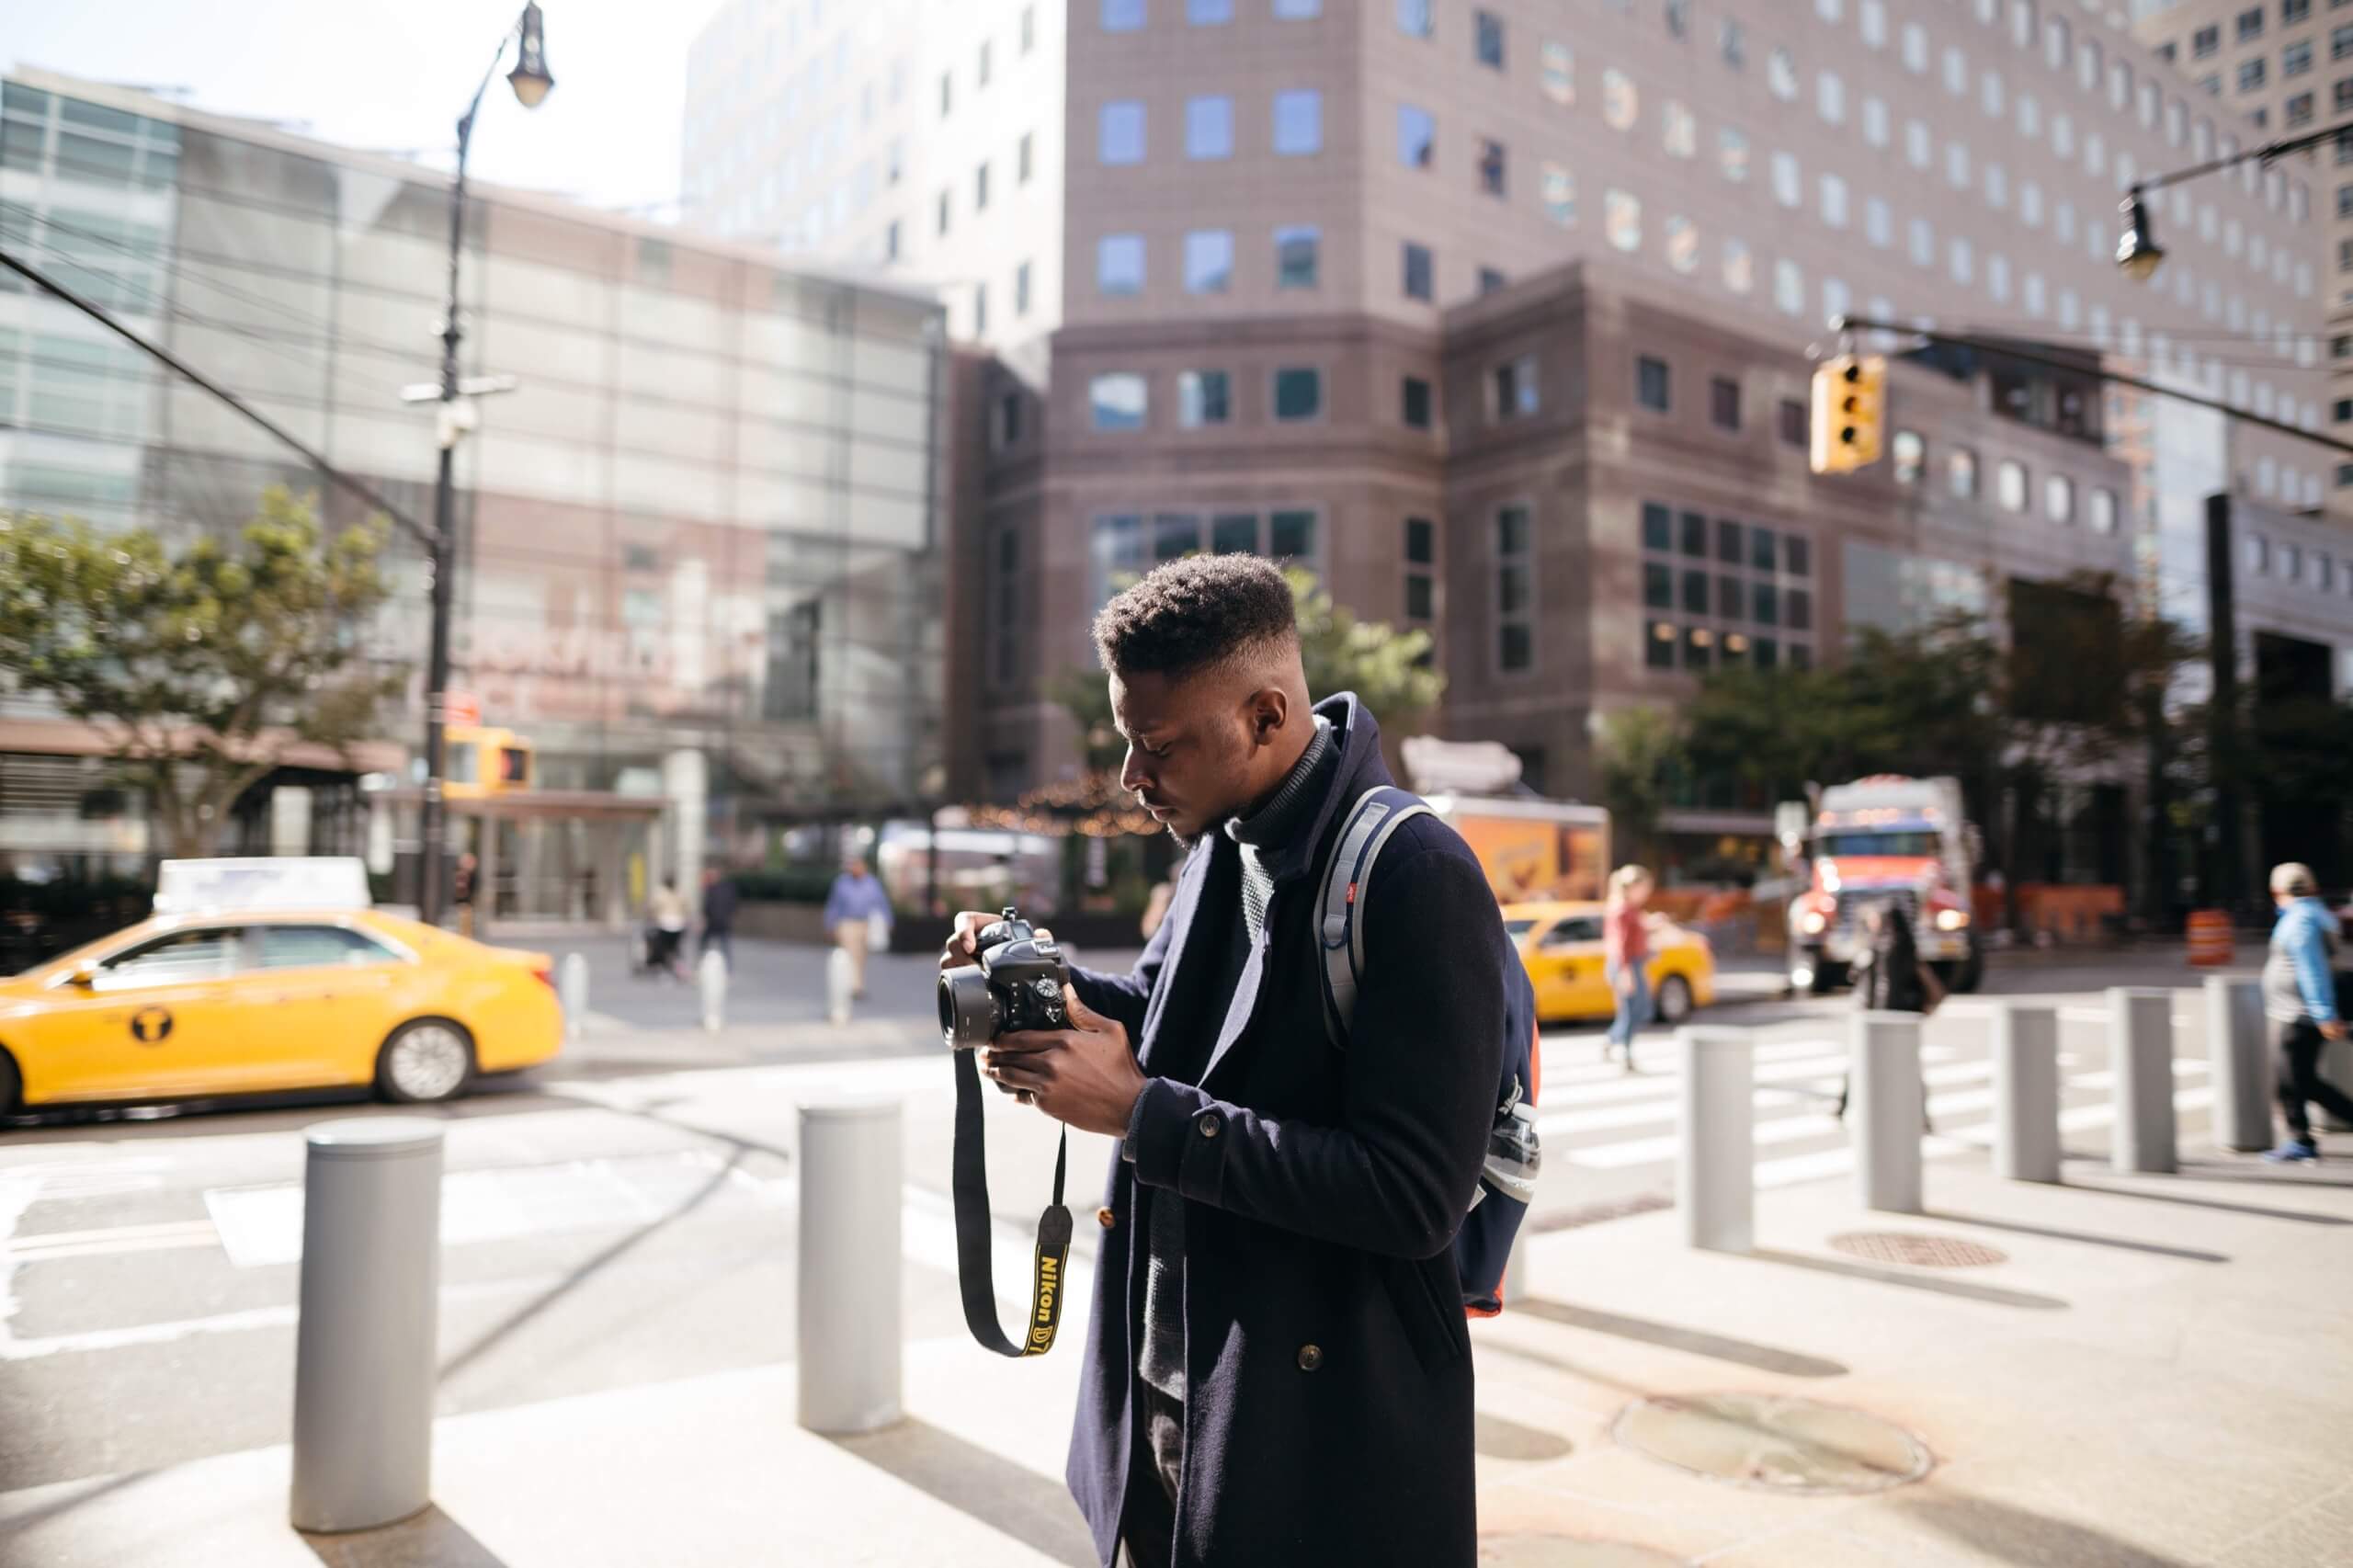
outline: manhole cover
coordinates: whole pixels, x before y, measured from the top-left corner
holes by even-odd
[[[1628,1405],[1614,1423],[1613,1435],[1620,1446],[1700,1476],[1789,1494],[1845,1494],[1874,1492],[1921,1479],[1934,1463],[1926,1445],[1895,1425],[1859,1411],[1790,1396],[1733,1392],[1679,1398],[1658,1396]]]
[[[1682,1559],[1643,1547],[1624,1543],[1577,1539],[1551,1535],[1506,1534],[1481,1538],[1478,1561],[1482,1568],[1674,1568]]]
[[[2007,1255],[1997,1249],[1969,1240],[1908,1233],[1850,1233],[1832,1237],[1828,1244],[1833,1249],[1870,1261],[1931,1267],[1984,1267],[2007,1262]]]

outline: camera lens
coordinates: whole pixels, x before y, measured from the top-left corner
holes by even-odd
[[[993,1040],[1000,1025],[1000,1005],[989,986],[985,973],[977,964],[947,971],[940,975],[937,994],[938,1017],[944,1044],[954,1050],[971,1049]]]

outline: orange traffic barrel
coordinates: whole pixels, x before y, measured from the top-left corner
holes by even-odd
[[[2190,913],[2188,922],[2188,962],[2193,966],[2206,967],[2228,964],[2233,959],[2234,940],[2231,920],[2227,912],[2217,910],[2200,910]]]

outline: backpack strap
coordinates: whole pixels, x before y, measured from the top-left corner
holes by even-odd
[[[1320,887],[1318,933],[1325,980],[1324,997],[1327,1032],[1334,1046],[1345,1050],[1364,961],[1363,925],[1357,917],[1359,893],[1366,886],[1378,854],[1399,827],[1416,815],[1433,814],[1427,802],[1396,786],[1385,785],[1370,788],[1351,805]]]

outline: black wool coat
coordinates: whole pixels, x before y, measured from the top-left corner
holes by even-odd
[[[1074,984],[1086,1006],[1123,1022],[1147,1076],[1131,1162],[1114,1153],[1067,1478],[1106,1565],[1115,1560],[1135,1430],[1131,1409],[1143,1263],[1135,1234],[1135,1182],[1185,1200],[1185,1459],[1176,1517],[1177,1568],[1471,1567],[1476,1560],[1472,1365],[1450,1244],[1479,1182],[1501,1072],[1506,965],[1515,962],[1483,869],[1458,834],[1427,816],[1405,824],[1387,844],[1358,902],[1368,960],[1346,1051],[1327,1039],[1315,929],[1319,871],[1355,799],[1389,781],[1372,718],[1346,693],[1319,704],[1342,754],[1311,830],[1276,856],[1265,935],[1230,994],[1214,983],[1240,909],[1233,843],[1214,834],[1187,859],[1165,920],[1129,975],[1076,972]],[[1165,1041],[1213,1040],[1199,1087],[1150,1075]]]

